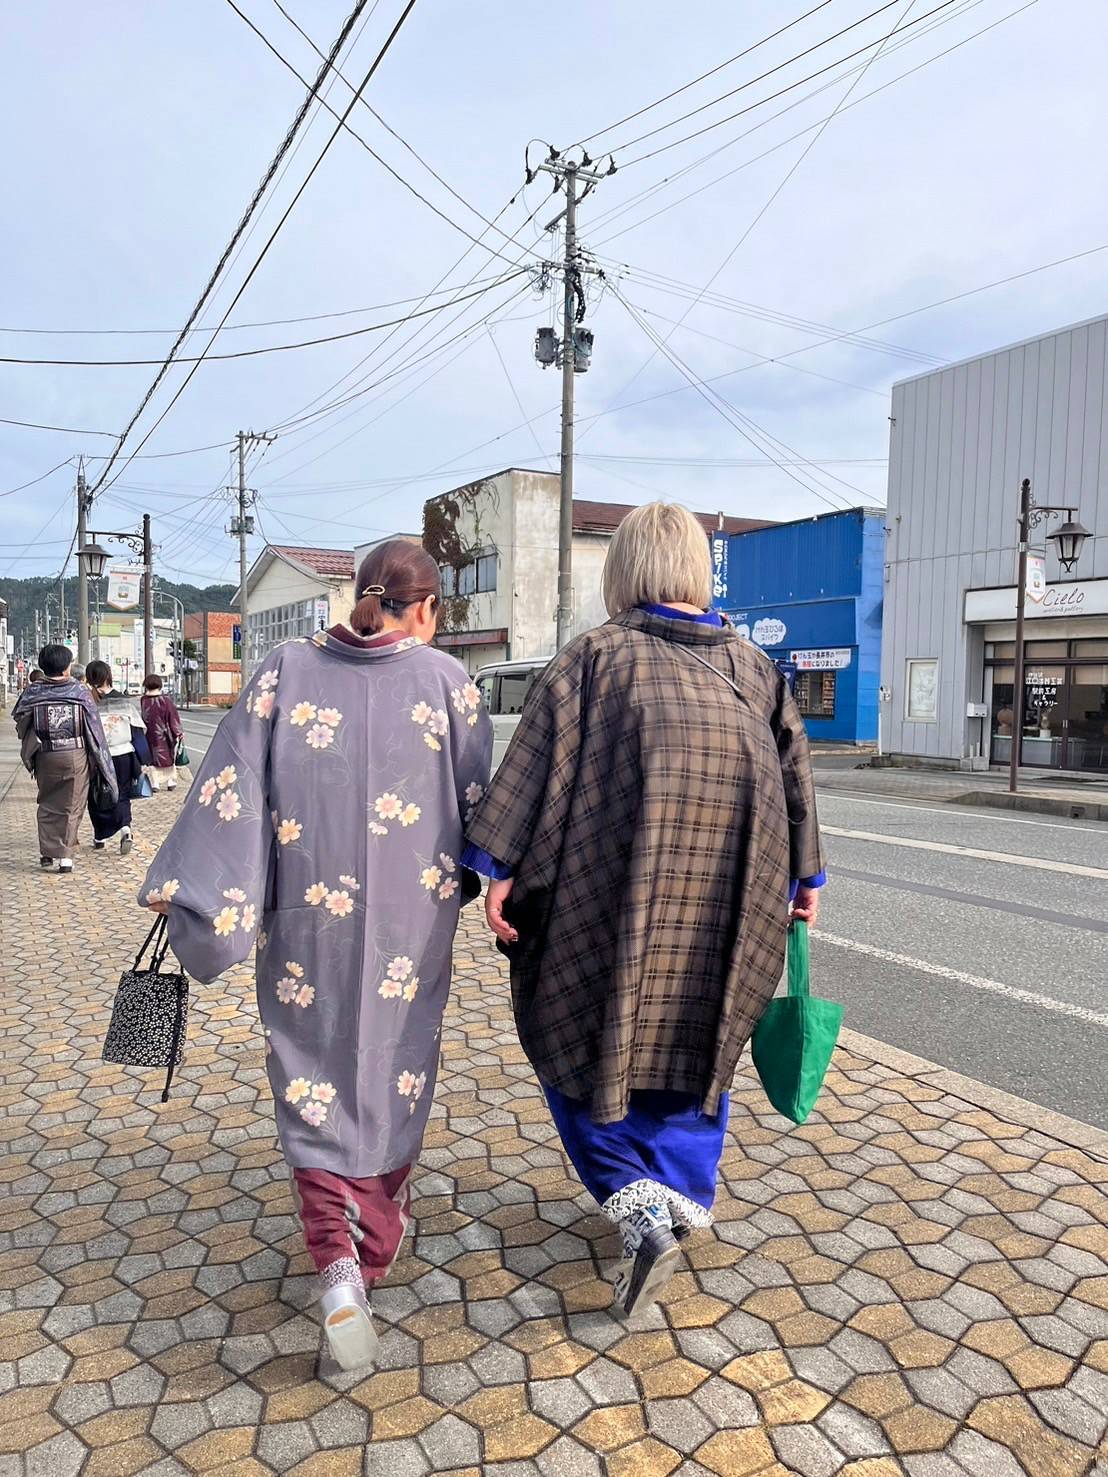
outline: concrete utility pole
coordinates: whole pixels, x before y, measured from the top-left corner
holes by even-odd
[[[246,541],[248,529],[247,507],[248,499],[245,477],[245,454],[247,435],[241,429],[238,433],[238,460],[237,517],[232,520],[231,531],[238,536],[240,585],[239,592],[240,660],[240,691],[245,689],[249,679],[248,630],[247,549]]]
[[[144,514],[142,526],[143,561],[145,567],[143,613],[144,611],[144,675],[149,675],[155,672],[154,655],[154,611],[153,588],[153,548],[151,534],[151,520],[149,514]]]
[[[239,597],[240,635],[240,690],[247,685],[250,670],[248,632],[247,548],[246,537],[254,531],[254,519],[246,513],[255,496],[247,489],[245,479],[245,456],[247,444],[269,442],[277,439],[273,434],[246,432],[237,432],[238,452],[237,516],[231,520],[230,533],[238,538],[240,581]]]
[[[81,556],[81,552],[87,541],[87,523],[88,499],[82,457],[79,461],[76,486],[77,504],[77,532],[78,600],[77,626],[78,636],[78,662],[87,664],[89,657],[89,623],[88,578],[85,560]]]
[[[589,355],[584,340],[588,330],[578,330],[578,302],[581,291],[581,267],[578,260],[577,229],[578,181],[583,180],[591,187],[605,176],[589,170],[581,164],[553,157],[538,166],[539,170],[549,173],[562,182],[565,192],[565,248],[563,264],[563,301],[561,353],[562,387],[560,471],[558,594],[556,640],[559,649],[571,639],[573,632],[573,593],[572,568],[574,424],[574,398],[575,374],[587,370]],[[557,225],[556,219],[547,229]]]

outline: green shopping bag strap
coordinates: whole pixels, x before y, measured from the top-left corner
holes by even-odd
[[[807,998],[809,994],[809,943],[807,922],[796,918],[789,924],[787,949],[788,971],[788,997],[793,998]]]

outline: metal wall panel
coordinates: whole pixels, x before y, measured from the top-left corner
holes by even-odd
[[[966,702],[981,696],[982,636],[962,625],[963,601],[966,588],[1015,584],[1019,484],[1031,476],[1035,498],[1044,503],[1072,503],[1095,538],[1087,544],[1075,577],[1089,579],[1108,576],[1108,318],[1101,318],[899,383],[892,393],[882,682],[893,694],[884,707],[884,735],[889,752],[959,759],[980,739],[980,723],[965,717]],[[915,656],[939,661],[939,704],[935,723],[906,719],[906,661]],[[1051,552],[1047,578],[1059,578]]]

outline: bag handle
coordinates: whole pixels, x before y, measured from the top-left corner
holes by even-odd
[[[139,972],[144,955],[152,942],[154,946],[151,962],[156,972],[160,965],[154,963],[162,940],[159,935],[164,934],[167,930],[167,918],[163,915],[158,915],[155,920],[140,948],[134,962],[134,972]]]
[[[809,946],[808,923],[801,919],[793,919],[788,926],[787,944],[788,994],[789,998],[808,998],[810,993],[809,974]]]

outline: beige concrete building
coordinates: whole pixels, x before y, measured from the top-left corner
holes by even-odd
[[[453,652],[471,672],[492,662],[549,656],[555,650],[560,487],[557,473],[512,468],[436,496],[425,505],[424,545],[439,563],[443,576],[444,605],[436,644]],[[601,593],[601,573],[612,534],[633,506],[575,499],[573,525],[573,635],[588,629],[607,619]],[[707,534],[720,527],[732,534],[763,526],[762,521],[700,513]]]

